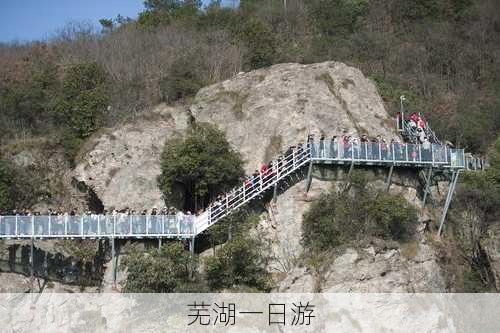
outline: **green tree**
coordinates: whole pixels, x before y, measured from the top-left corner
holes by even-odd
[[[272,65],[276,54],[276,41],[270,28],[262,21],[254,17],[247,18],[249,19],[243,18],[243,23],[234,29],[239,40],[245,45],[248,50],[245,56],[245,66],[250,70]]]
[[[367,185],[367,180],[364,176],[355,174],[348,189],[340,190],[332,190],[327,194],[323,195],[318,201],[314,203],[304,216],[302,239],[305,247],[315,252],[330,250],[338,246],[369,237],[376,237],[389,240],[406,241],[413,233],[416,225],[417,217],[416,210],[402,197],[378,192]]]
[[[184,200],[184,208],[195,211],[210,201],[214,196],[222,191],[226,191],[235,186],[243,175],[242,162],[240,155],[230,145],[227,141],[224,133],[213,126],[208,124],[194,124],[184,139],[174,139],[166,142],[161,158],[161,174],[158,178],[158,183],[166,201],[174,200],[176,191],[181,190]]]
[[[27,133],[39,134],[50,128],[52,121],[51,105],[52,97],[56,92],[58,87],[57,74],[57,69],[53,64],[41,62],[30,66],[28,79],[25,81],[13,82],[2,88],[0,84],[0,120],[6,119],[0,123],[0,128],[2,132],[0,136],[6,132],[8,133],[14,129],[8,127],[2,128],[6,125],[9,126],[16,125],[18,130]],[[20,132],[15,133],[19,136]]]
[[[150,27],[156,27],[163,24],[168,24],[173,21],[182,21],[186,23],[195,23],[202,5],[202,0],[146,0],[144,3],[146,10],[139,14],[139,19],[138,21],[141,26]]]
[[[112,19],[108,19],[105,18],[101,19],[99,21],[102,27],[102,33],[108,33],[112,31],[114,27],[114,23]]]
[[[35,203],[41,194],[36,187],[37,181],[34,174],[25,168],[14,165],[9,161],[0,158],[0,211],[10,211],[14,209],[29,208]]]
[[[6,211],[15,208],[15,202],[13,194],[14,193],[13,172],[8,163],[4,160],[0,160],[0,205],[1,209]]]
[[[130,257],[125,258],[123,265],[127,270],[127,277],[124,287],[124,292],[145,293],[155,292],[158,293],[183,292],[179,289],[192,281],[191,275],[196,269],[197,261],[184,247],[181,242],[175,242],[164,246],[159,250],[155,249],[147,253],[142,253],[134,250]]]
[[[202,67],[194,56],[180,57],[174,61],[168,71],[166,76],[161,79],[159,84],[162,98],[163,101],[170,103],[196,94],[199,89],[203,87],[204,83],[201,77]]]
[[[355,32],[360,27],[360,18],[368,13],[369,6],[369,2],[366,0],[314,0],[308,3],[309,9],[309,14],[318,32],[323,36],[332,36],[337,37]]]
[[[109,103],[109,98],[107,92],[106,72],[97,64],[93,63],[76,64],[67,69],[62,84],[62,90],[55,107],[60,123],[66,125],[67,130],[63,131],[62,141],[62,145],[68,149],[66,151],[70,160],[74,157],[82,141],[88,137],[103,125],[105,113]]]
[[[219,290],[236,286],[245,286],[265,291],[269,289],[270,285],[270,279],[269,274],[265,269],[265,260],[261,253],[262,244],[257,240],[247,236],[239,235],[226,243],[222,248],[217,251],[215,256],[206,258],[205,266],[207,283],[212,290]]]

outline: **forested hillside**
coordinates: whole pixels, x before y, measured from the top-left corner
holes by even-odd
[[[223,7],[218,0],[203,9],[200,1],[148,0],[136,21],[122,17],[101,19],[102,31],[81,23],[70,24],[59,31],[50,40],[21,44],[5,44],[0,47],[0,136],[3,143],[43,136],[54,142],[63,144],[71,161],[82,141],[102,126],[112,124],[147,111],[149,107],[162,101],[173,103],[190,97],[202,86],[228,78],[239,72],[285,62],[309,63],[330,60],[341,61],[357,67],[376,82],[383,97],[393,112],[397,110],[399,95],[405,94],[414,110],[424,112],[431,120],[439,135],[470,150],[483,153],[497,135],[500,121],[500,7],[497,0],[456,0],[287,0],[285,9],[283,0],[242,0],[238,9]]]

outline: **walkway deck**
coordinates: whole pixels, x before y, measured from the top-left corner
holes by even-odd
[[[312,144],[289,155],[273,161],[269,171],[227,193],[222,201],[217,203],[198,216],[179,215],[175,216],[158,215],[152,216],[146,215],[132,216],[121,214],[114,216],[107,215],[61,216],[0,216],[0,238],[7,239],[82,239],[125,238],[129,239],[166,238],[191,239],[240,207],[261,196],[300,169],[308,165],[311,170],[313,164],[353,165],[426,169],[431,168],[454,172],[467,169],[471,163],[467,160],[463,149],[452,149],[439,145],[433,145],[425,149],[423,145],[411,144],[401,144],[361,143],[357,145],[345,145],[340,142],[326,140],[321,143]]]

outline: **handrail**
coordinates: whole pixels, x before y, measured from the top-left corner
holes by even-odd
[[[0,238],[131,238],[159,238],[163,237],[180,238],[188,238],[194,236],[194,216],[181,214],[175,215],[129,215],[123,214],[113,215],[93,214],[77,216],[64,215],[46,216],[40,215],[24,216],[20,215],[6,216],[0,216]]]
[[[477,158],[466,156],[463,149],[453,149],[441,145],[433,144],[426,148],[418,144],[370,142],[344,144],[341,140],[323,140],[321,144],[310,142],[306,146],[270,163],[271,167],[266,171],[228,192],[218,204],[214,204],[198,216],[180,214],[176,215],[100,215],[96,214],[79,216],[62,215],[54,216],[0,216],[0,238],[159,238],[163,237],[180,238],[194,237],[237,209],[256,198],[304,166],[311,163],[337,163],[415,166],[420,167],[428,165],[439,168],[478,170],[484,168],[485,162]]]

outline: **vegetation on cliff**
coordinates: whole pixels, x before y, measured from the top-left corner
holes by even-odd
[[[100,32],[84,24],[70,24],[50,40],[23,44],[0,45],[0,134],[2,141],[40,135],[62,138],[69,151],[76,149],[79,140],[104,124],[111,125],[125,118],[134,116],[161,101],[173,102],[194,94],[201,86],[227,79],[242,70],[249,70],[283,62],[313,63],[328,60],[342,61],[359,68],[374,79],[391,110],[397,110],[399,94],[406,94],[413,110],[426,113],[439,135],[471,150],[484,152],[497,134],[500,70],[498,2],[491,0],[359,1],[335,0],[288,0],[286,9],[282,0],[242,0],[237,8],[222,7],[218,0],[203,8],[200,1],[145,1],[145,8],[137,20],[120,17],[101,20],[103,28]],[[79,91],[73,105],[68,105],[67,81],[76,75],[94,75],[93,86]],[[71,117],[58,117],[70,110],[79,110]],[[82,128],[79,120],[85,120],[86,128]],[[103,107],[110,105],[109,110],[103,114]]]
[[[464,271],[462,280],[453,282],[459,285],[467,292],[489,291],[495,290],[495,279],[492,272],[492,268],[485,250],[484,242],[493,237],[499,237],[490,233],[500,224],[500,139],[498,139],[490,149],[489,158],[490,166],[486,171],[479,173],[475,172],[465,173],[462,177],[462,181],[457,187],[456,200],[451,210],[450,219],[450,227],[446,230],[448,238],[455,241],[452,243],[448,242],[449,251],[456,251],[459,255],[455,257],[461,270]]]
[[[180,191],[184,202],[180,208],[195,212],[204,207],[215,198],[217,194],[230,190],[239,182],[244,174],[242,167],[243,163],[239,154],[229,144],[225,138],[225,134],[212,125],[206,124],[195,124],[189,130],[185,138],[181,139],[173,139],[166,142],[161,158],[161,174],[158,178],[158,183],[167,203],[175,201],[176,193]]]
[[[374,190],[367,183],[367,179],[364,173],[359,172],[354,174],[347,188],[333,189],[319,198],[304,215],[302,239],[305,247],[311,255],[315,253],[331,250],[338,246],[360,241],[371,237],[399,241],[406,241],[412,237],[416,227],[417,219],[416,209],[412,206],[402,197],[389,194]]]

